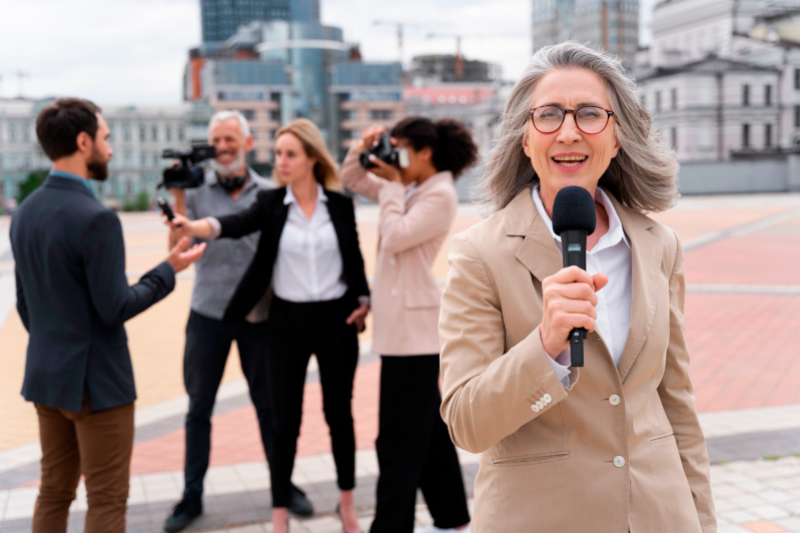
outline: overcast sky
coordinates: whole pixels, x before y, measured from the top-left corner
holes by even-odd
[[[28,74],[22,85],[24,96],[75,95],[90,98],[101,104],[169,104],[181,101],[182,74],[188,49],[201,41],[199,0],[0,0],[0,97],[13,97],[19,95],[18,70]],[[374,19],[408,22],[404,43],[404,57],[407,63],[413,55],[421,53],[455,53],[455,34],[463,34],[462,50],[467,57],[500,63],[505,79],[517,79],[531,53],[530,32],[531,0],[404,0],[396,2],[385,0],[321,0],[323,23],[343,27],[347,42],[359,42],[364,60],[396,60],[399,54],[394,27],[373,25]],[[641,0],[642,43],[650,41],[646,25],[655,0]],[[428,38],[430,33],[438,33],[440,37]]]

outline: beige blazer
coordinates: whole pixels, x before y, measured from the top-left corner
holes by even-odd
[[[683,252],[675,232],[622,205],[610,195],[632,245],[632,310],[630,331],[618,370],[603,340],[594,331],[585,342],[585,368],[573,369],[569,390],[556,378],[543,347],[538,328],[542,318],[542,281],[562,268],[562,257],[526,188],[504,209],[452,239],[449,258],[451,264],[440,317],[441,356],[444,396],[442,412],[456,446],[482,455],[475,485],[474,533],[560,533],[713,533],[716,529],[705,440],[696,413],[684,327],[684,293]]]
[[[451,172],[436,173],[407,195],[408,190],[402,184],[389,182],[366,172],[358,163],[359,152],[351,149],[342,165],[342,179],[350,190],[380,204],[379,233],[379,248],[371,295],[371,308],[373,315],[373,353],[385,355],[431,355],[440,353],[438,328],[441,292],[432,270],[432,265],[455,219],[458,201]]]

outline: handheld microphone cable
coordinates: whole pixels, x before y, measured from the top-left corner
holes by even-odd
[[[561,236],[564,267],[576,266],[586,271],[586,251],[587,237],[595,231],[596,225],[596,214],[593,197],[586,189],[576,186],[569,186],[560,190],[557,194],[554,202],[552,219],[554,232]],[[585,328],[575,328],[570,333],[571,367],[584,367],[584,340],[588,334]]]

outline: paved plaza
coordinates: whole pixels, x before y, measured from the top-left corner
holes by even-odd
[[[721,533],[800,532],[800,350],[796,336],[800,328],[800,277],[796,273],[800,258],[800,195],[755,195],[745,196],[683,198],[675,208],[654,218],[678,231],[686,251],[686,320],[697,403],[712,462],[712,483]],[[181,273],[174,293],[127,325],[137,385],[136,428],[128,518],[128,532],[158,532],[170,507],[181,497],[184,444],[183,419],[188,403],[182,383],[183,332],[188,318],[193,272]],[[211,464],[206,481],[205,514],[189,531],[270,532],[270,483],[255,417],[234,347],[228,363],[214,413]],[[34,408],[20,397],[27,335],[14,308],[13,260],[8,242],[8,217],[0,220],[0,533],[29,532],[40,473],[38,429]],[[330,442],[322,411],[318,374],[312,358],[307,380],[303,422],[294,477],[316,506],[316,517],[293,522],[292,532],[339,533],[342,526],[334,514],[337,492]],[[370,328],[361,338],[362,355],[356,377],[354,405],[358,454],[356,501],[365,531],[370,525],[378,470],[374,447],[377,434],[379,357],[371,352]],[[123,214],[128,272],[132,281],[166,256],[166,230],[155,214]],[[377,242],[377,210],[373,205],[358,208],[361,243],[369,275],[374,271]],[[81,531],[87,503],[82,484],[70,517],[70,531]],[[453,232],[459,232],[481,219],[478,207],[462,205]],[[460,452],[469,494],[477,469],[477,456]],[[436,260],[435,274],[443,282],[447,274],[446,247]],[[422,502],[416,515],[421,526],[431,521]]]

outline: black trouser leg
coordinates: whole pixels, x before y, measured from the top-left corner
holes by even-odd
[[[239,326],[236,337],[242,371],[248,383],[250,397],[256,410],[263,445],[268,463],[272,463],[272,408],[269,394],[268,363],[268,339],[267,322],[256,324],[244,324]]]
[[[432,515],[438,527],[458,527],[470,521],[467,513],[465,520],[460,517],[461,510],[466,511],[466,498],[456,455],[455,472],[450,461],[444,466],[434,463],[439,460],[448,460],[446,447],[435,434],[437,421],[441,422],[439,411],[441,400],[438,386],[439,366],[438,355],[382,358],[381,377],[379,435],[376,444],[380,473],[378,482],[376,515],[371,529],[371,533],[408,533],[413,531],[417,488],[424,485],[426,500],[432,490],[443,490],[449,493],[433,497]],[[447,476],[447,480],[433,481],[436,476]],[[446,437],[454,455],[455,449],[447,434]],[[450,509],[449,502],[463,500]],[[458,524],[447,525],[454,517]],[[449,478],[455,475],[458,481]]]
[[[198,314],[192,311],[186,329],[186,341],[184,357],[184,382],[190,402],[185,424],[185,440],[186,444],[185,465],[185,481],[184,498],[200,498],[203,493],[203,481],[208,467],[211,442],[211,417],[216,397],[235,332],[234,327]]]
[[[359,350],[357,334],[355,326],[347,326],[342,317],[340,327],[335,327],[328,336],[320,338],[315,349],[316,356],[318,360],[325,418],[330,430],[333,455],[337,470],[338,487],[342,490],[352,490],[355,486],[355,454],[356,448],[352,404],[354,378],[358,360]]]
[[[311,352],[306,342],[294,332],[275,327],[270,324],[268,369],[270,382],[269,389],[273,412],[272,457],[270,467],[273,507],[288,507],[291,500],[291,479],[302,417],[302,406],[306,372]]]
[[[451,439],[446,425],[440,416],[441,396],[438,385],[439,363],[437,356],[437,369],[435,412],[430,439],[421,474],[419,485],[436,527],[443,529],[456,528],[469,523],[470,519],[462,473],[456,449]]]

